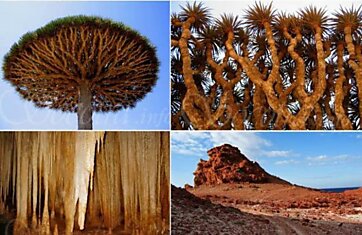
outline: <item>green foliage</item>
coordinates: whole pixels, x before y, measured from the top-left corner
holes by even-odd
[[[356,34],[356,36],[362,36],[362,6],[356,8],[353,6],[349,9],[341,7],[339,11],[336,13],[334,13],[333,23],[337,31],[337,32],[342,33],[344,32],[344,28],[347,27],[351,27],[352,34]]]
[[[314,30],[318,27],[323,28],[321,29],[326,30],[328,25],[329,18],[327,15],[327,11],[324,9],[318,8],[314,6],[309,6],[304,9],[300,10],[299,14],[305,26],[312,30]]]
[[[138,37],[142,39],[149,45],[151,50],[156,50],[155,46],[153,46],[147,38],[140,35],[137,31],[132,29],[124,24],[107,19],[95,16],[77,15],[79,16],[69,16],[61,18],[54,20],[42,27],[32,32],[25,33],[18,42],[13,45],[8,53],[4,56],[3,70],[6,71],[6,66],[10,58],[14,55],[19,51],[20,51],[29,43],[40,38],[54,35],[60,28],[79,25],[83,25],[103,27],[107,27],[111,29],[127,32],[131,36]]]
[[[263,29],[264,29],[264,23],[270,23],[273,21],[275,14],[275,10],[273,10],[272,3],[268,4],[270,5],[265,5],[260,2],[256,2],[254,6],[249,7],[246,11],[245,19],[245,24],[249,27],[251,31],[259,31]]]
[[[237,31],[241,30],[241,26],[242,24],[240,20],[239,21],[238,16],[234,16],[231,14],[224,14],[222,15],[221,16],[221,20],[217,19],[215,23],[222,32],[226,33],[230,32]]]
[[[182,7],[182,11],[183,10],[180,14],[180,17],[183,18],[192,18],[192,16],[195,20],[195,22],[193,24],[193,25],[197,30],[201,28],[201,27],[209,22],[211,18],[209,13],[209,9],[205,7],[204,7],[202,3],[198,3],[194,2],[192,5],[189,3],[186,4],[186,7]]]

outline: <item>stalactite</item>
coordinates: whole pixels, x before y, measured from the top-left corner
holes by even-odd
[[[20,132],[15,134],[16,150],[17,167],[16,188],[16,204],[17,212],[16,221],[14,227],[15,230],[20,232],[27,231],[28,225],[27,217],[28,203],[27,199],[29,190],[28,179],[28,166],[31,154],[29,154],[28,147],[31,143],[31,134],[26,132]]]
[[[32,213],[32,228],[36,228],[37,226],[37,219],[36,212],[37,204],[38,196],[37,198],[38,188],[38,158],[33,156],[31,166],[32,164]],[[33,148],[32,155],[35,156],[36,156],[39,150],[35,148]]]
[[[84,228],[85,217],[87,204],[88,194],[88,189],[90,186],[92,191],[93,180],[94,164],[95,150],[96,152],[95,145],[97,144],[97,140],[101,142],[103,137],[103,133],[97,132],[78,132],[76,138],[76,146],[75,161],[75,165],[74,172],[76,172],[74,179],[75,191],[74,198],[75,198],[73,206],[78,205],[78,224],[81,230],[85,229]]]
[[[16,219],[15,228],[17,233],[28,230],[37,234],[64,234],[70,234],[75,230],[82,229],[102,228],[111,231],[115,229],[126,230],[135,234],[144,234],[167,233],[169,221],[169,133],[153,132],[25,132],[7,133],[0,133],[0,210],[2,214],[11,198],[16,209]],[[57,223],[63,219],[65,223]]]
[[[44,202],[42,216],[41,230],[42,234],[50,234],[49,213],[49,208],[48,204],[49,200],[49,174],[51,170],[51,161],[49,161],[53,158],[54,150],[52,149],[53,143],[54,145],[53,139],[53,135],[49,134],[45,132],[41,132],[39,137],[40,149],[40,154],[39,156],[43,166],[41,174],[43,178],[44,190]]]
[[[12,163],[11,158],[7,158],[3,156],[11,156],[14,150],[13,145],[13,140],[14,136],[13,133],[1,132],[0,135],[0,143],[2,143],[0,146],[0,151],[2,164],[0,164],[0,214],[5,212],[6,206],[5,202],[9,193],[11,189],[10,186],[13,185],[9,182],[13,179],[11,172],[12,172]],[[14,187],[14,185],[12,189],[13,191]]]

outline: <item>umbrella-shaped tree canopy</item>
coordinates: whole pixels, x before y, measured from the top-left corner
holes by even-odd
[[[122,24],[97,17],[81,16],[73,16],[55,20],[33,32],[27,33],[16,43],[12,47],[10,51],[5,57],[3,68],[6,80],[10,81],[23,98],[32,101],[39,107],[46,107],[63,111],[78,112],[78,124],[80,129],[92,129],[92,111],[115,111],[125,108],[134,107],[137,101],[142,99],[150,91],[156,82],[159,62],[157,58],[155,49],[146,38]]]

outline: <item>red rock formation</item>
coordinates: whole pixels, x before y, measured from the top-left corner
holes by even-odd
[[[228,144],[224,144],[224,145],[213,148],[208,151],[209,159],[210,160],[206,161],[201,159],[195,172],[194,173],[194,186],[207,185],[212,185],[226,183],[240,183],[244,182],[257,183],[262,183],[269,182],[270,175],[263,170],[258,163],[250,161],[247,157],[240,152],[239,149]]]

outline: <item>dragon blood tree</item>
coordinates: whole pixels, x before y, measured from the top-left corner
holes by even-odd
[[[99,111],[103,112],[119,110],[123,108],[134,107],[136,102],[141,99],[150,91],[156,82],[159,64],[154,47],[142,36],[135,31],[119,23],[97,17],[79,16],[74,16],[58,19],[35,31],[24,35],[19,42],[13,45],[10,51],[5,57],[3,68],[6,80],[10,81],[23,98],[34,102],[36,106],[78,113],[78,129],[92,129],[92,111]]]
[[[248,8],[239,16],[224,14],[216,18],[210,15],[210,10],[201,3],[186,4],[179,13],[171,15],[171,59],[172,129],[292,129],[296,130],[313,129],[361,129],[362,107],[362,7],[342,8],[329,16],[325,10],[310,6],[291,14],[274,10],[271,4],[256,3]]]

